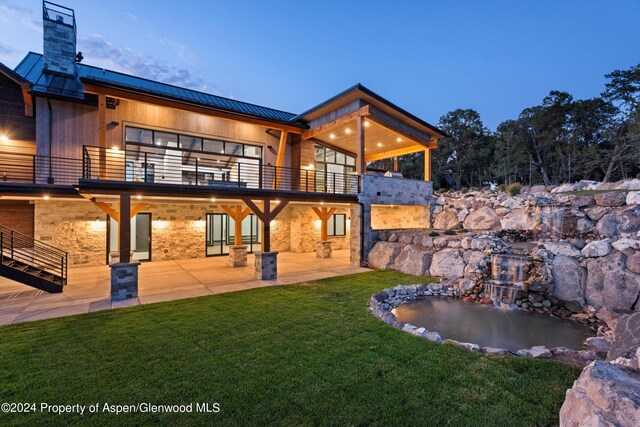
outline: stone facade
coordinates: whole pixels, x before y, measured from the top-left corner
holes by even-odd
[[[54,72],[70,75],[75,75],[76,41],[76,34],[74,26],[68,25],[50,20],[51,19],[43,19],[44,43],[43,47],[44,57],[44,68]]]
[[[247,246],[241,245],[230,245],[229,248],[229,265],[232,267],[245,267],[247,264]]]
[[[399,206],[395,205],[391,206],[373,205],[371,212],[371,226],[372,230],[391,229],[396,228],[400,229],[415,228],[424,228],[429,226],[429,206]]]
[[[51,200],[45,201],[34,201],[34,237],[69,253],[69,267],[102,265],[106,264],[107,238],[107,221],[105,213],[88,201]],[[151,203],[142,212],[152,214],[152,260],[157,261],[206,257],[206,224],[205,219],[207,213],[224,213],[220,205],[203,203]],[[310,206],[293,205],[285,208],[271,224],[271,247],[273,251],[315,252],[317,243],[320,239],[320,221]],[[334,249],[349,248],[349,209],[341,208],[336,211],[347,215],[347,236],[330,238]],[[132,206],[144,201],[132,200]],[[118,208],[117,204],[110,204],[114,209]]]
[[[116,263],[110,265],[111,271],[111,301],[117,301],[134,298],[137,298],[138,294],[138,269],[139,263],[135,262],[131,263]]]
[[[275,280],[277,277],[277,258],[278,252],[255,252],[255,261],[254,265],[255,271],[255,278],[262,280]]]
[[[322,241],[318,243],[317,244],[316,257],[324,259],[333,257],[332,256],[332,242],[330,241]]]

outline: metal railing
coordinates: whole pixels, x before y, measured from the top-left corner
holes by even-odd
[[[50,274],[59,278],[62,286],[66,285],[67,281],[68,257],[67,253],[55,247],[35,239],[32,237],[4,226],[0,225],[0,262],[4,263],[10,261],[14,261],[37,269]]]
[[[44,184],[69,185],[73,185],[78,183],[78,179],[82,176],[82,160],[57,157],[39,156],[24,154],[0,152],[0,182]]]
[[[83,146],[82,177],[86,179],[165,184],[201,186],[211,188],[233,188],[308,192],[338,194],[358,194],[360,187],[360,179],[359,175],[318,171],[311,169],[296,169],[264,165],[257,159],[232,158],[210,153],[196,153],[189,151],[181,152],[164,148],[151,147],[147,149],[133,150],[110,149],[92,146]]]

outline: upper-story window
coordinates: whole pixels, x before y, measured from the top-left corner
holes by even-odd
[[[198,136],[188,135],[128,126],[125,129],[125,142],[135,144],[152,145],[164,148],[178,148],[184,150],[200,151],[217,154],[222,154],[230,156],[245,157],[260,159],[262,158],[262,147],[248,144],[227,141],[214,139],[203,138]]]

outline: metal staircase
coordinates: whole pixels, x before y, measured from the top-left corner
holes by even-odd
[[[67,281],[68,254],[57,248],[37,240],[29,236],[4,226],[0,225],[0,276],[19,282],[50,293],[61,293]]]

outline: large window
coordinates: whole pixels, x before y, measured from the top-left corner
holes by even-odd
[[[351,191],[351,187],[357,185],[357,181],[353,181],[347,176],[355,173],[355,157],[321,145],[316,144],[314,149],[316,172],[316,178],[315,183],[317,191],[335,193],[346,193]]]
[[[329,218],[327,226],[327,232],[328,236],[346,236],[346,214],[334,214]]]
[[[209,153],[224,154],[230,156],[245,157],[262,159],[262,147],[254,145],[220,140],[203,138],[196,136],[160,131],[127,126],[125,130],[125,142],[130,144],[151,145],[159,147],[178,148],[182,150],[200,151]]]

